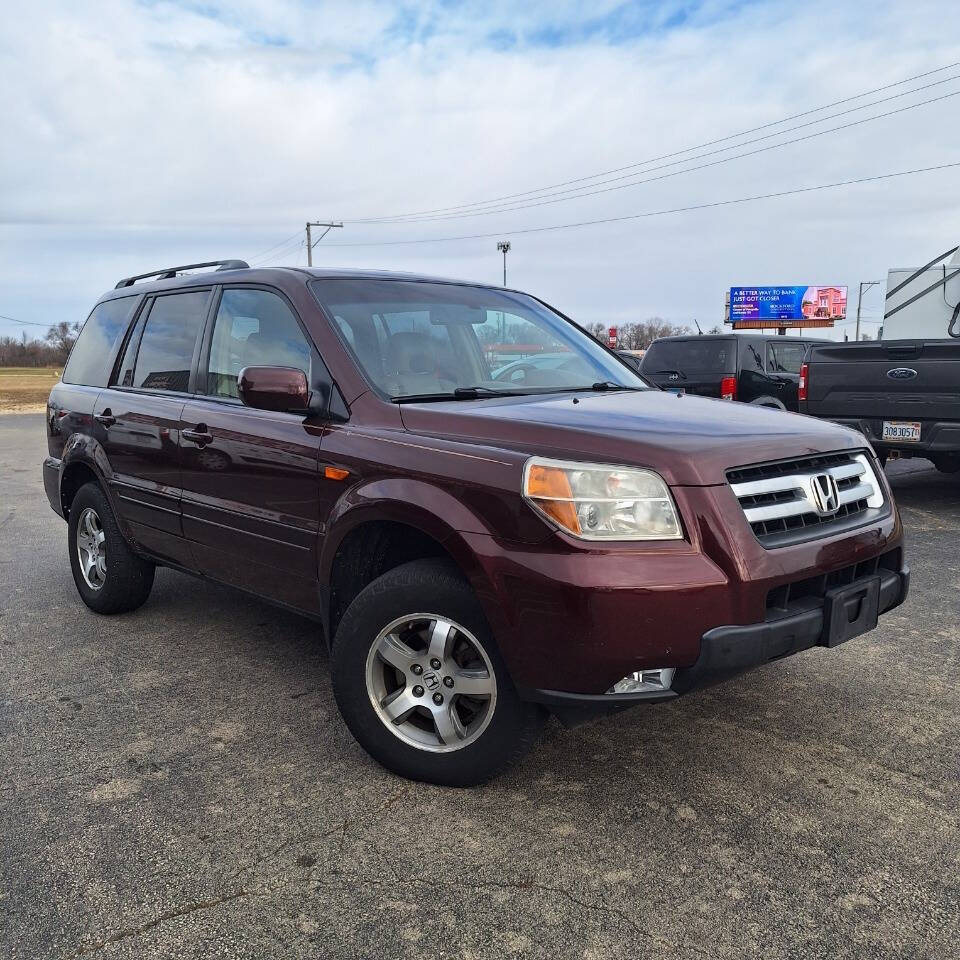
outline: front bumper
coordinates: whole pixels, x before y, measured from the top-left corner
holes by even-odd
[[[554,702],[595,697],[606,703],[611,686],[634,672],[676,667],[676,681],[700,662],[704,637],[720,625],[758,625],[781,613],[777,593],[790,585],[853,570],[854,578],[876,572],[867,566],[884,556],[884,570],[899,571],[903,529],[896,509],[859,528],[771,549],[765,548],[754,535],[729,485],[672,489],[685,523],[685,541],[601,545],[595,548],[571,543],[559,533],[542,543],[521,546],[478,534],[462,535],[478,569],[472,580],[514,684],[524,697]],[[660,689],[642,699],[664,699]]]
[[[692,690],[718,683],[738,674],[814,647],[831,645],[827,611],[827,597],[802,600],[792,612],[772,616],[760,623],[714,627],[701,637],[699,658],[691,667],[677,670],[670,690],[620,694],[581,694],[541,689],[526,691],[528,699],[558,708],[618,709],[641,702],[659,702],[675,698]],[[884,614],[904,602],[909,591],[910,569],[904,565],[899,571],[882,569],[870,576],[844,583],[844,589],[855,588],[871,579],[879,579],[878,613]]]

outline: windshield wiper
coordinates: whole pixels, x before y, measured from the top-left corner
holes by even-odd
[[[514,390],[500,390],[483,386],[455,387],[454,396],[458,399],[475,399],[479,397],[512,396],[521,396],[526,395],[526,391]]]
[[[647,388],[641,387],[637,387],[618,383],[614,381],[607,380],[594,382],[589,388],[583,387],[573,389],[578,389],[582,390],[589,389],[599,392],[610,390],[642,391]]]
[[[512,390],[500,390],[479,386],[457,387],[451,392],[444,392],[404,395],[390,398],[394,403],[409,402],[426,402],[450,400],[470,400],[497,397],[524,396],[528,395],[526,391]]]

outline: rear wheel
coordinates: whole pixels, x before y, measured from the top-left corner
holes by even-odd
[[[152,588],[155,570],[154,565],[133,553],[121,533],[106,495],[97,483],[87,483],[77,492],[70,507],[68,527],[68,543],[71,568],[78,591],[86,606],[102,615],[126,612],[137,608],[145,602]]]
[[[945,473],[955,473],[960,471],[960,455],[956,454],[942,454],[931,458],[934,465],[938,471]]]
[[[486,781],[526,751],[539,732],[544,717],[540,708],[520,701],[472,590],[449,563],[424,559],[395,568],[366,587],[349,606],[338,629],[332,653],[333,688],[340,710],[355,739],[377,760],[391,771],[412,779],[453,786],[470,786]]]

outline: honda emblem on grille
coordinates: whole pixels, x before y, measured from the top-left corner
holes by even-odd
[[[836,513],[840,507],[838,486],[836,480],[830,473],[823,473],[812,476],[810,485],[815,507],[821,516],[829,516]]]

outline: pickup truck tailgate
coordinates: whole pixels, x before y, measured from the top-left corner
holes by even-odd
[[[853,427],[863,433],[879,452],[897,450],[906,455],[930,456],[937,464],[948,456],[950,466],[960,465],[960,340],[902,341],[819,345],[812,348],[807,358],[807,399],[799,404],[801,412]]]
[[[960,420],[960,341],[902,341],[825,345],[813,347],[807,359],[807,401],[801,412],[829,419]]]

